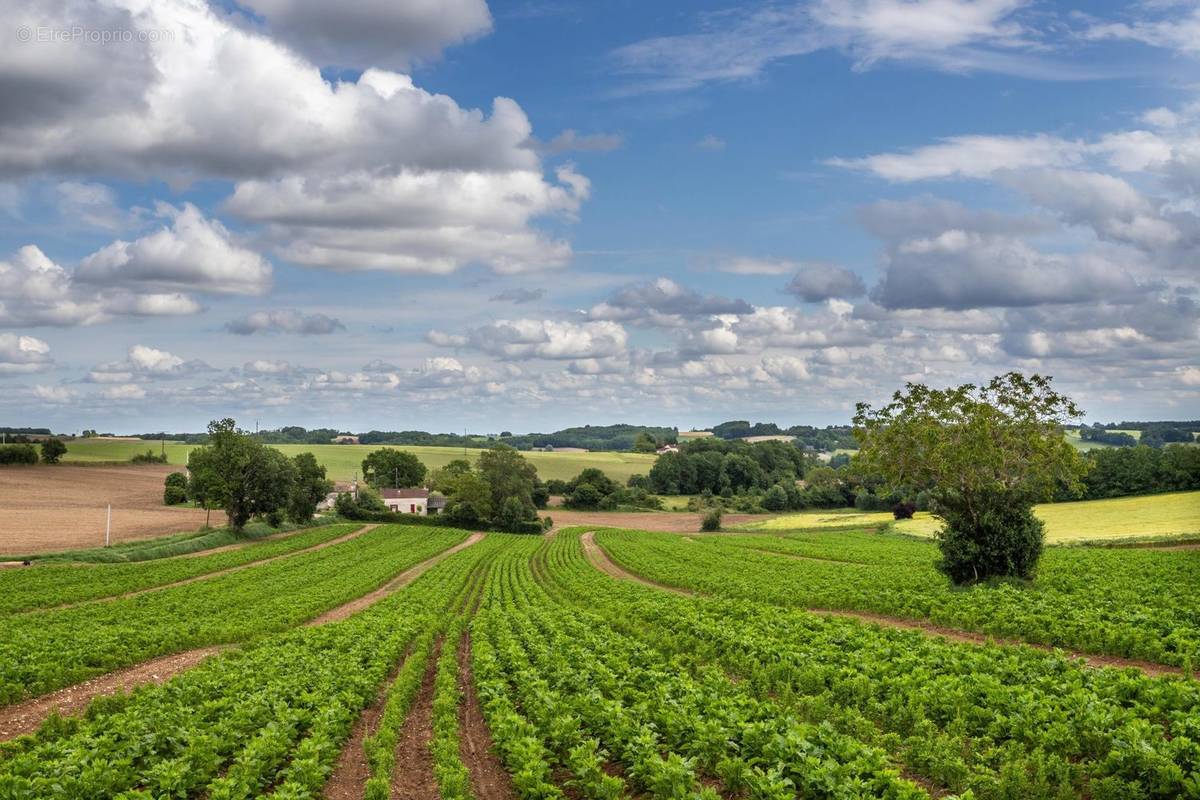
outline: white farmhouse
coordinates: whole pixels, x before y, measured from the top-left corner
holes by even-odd
[[[428,489],[422,488],[382,488],[381,493],[381,499],[390,511],[424,516],[439,514],[445,506],[446,498],[436,494],[431,495]]]

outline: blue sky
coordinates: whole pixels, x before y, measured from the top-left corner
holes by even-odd
[[[621,421],[700,427],[734,417],[817,424],[846,422],[856,401],[880,401],[907,380],[950,385],[1014,369],[1050,373],[1097,420],[1200,417],[1197,190],[1200,186],[1200,7],[1194,2],[1056,4],[1021,0],[813,0],[795,3],[390,2],[358,0],[328,5],[287,0],[46,2],[23,2],[5,18],[11,44],[0,54],[0,413],[9,423],[112,430],[199,429],[212,417],[348,429],[529,430]]]

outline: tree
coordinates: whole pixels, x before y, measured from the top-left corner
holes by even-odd
[[[1078,489],[1086,464],[1063,435],[1063,425],[1082,415],[1073,401],[1053,390],[1050,377],[1011,372],[980,386],[969,384],[937,391],[913,382],[894,394],[891,403],[876,410],[860,402],[854,420],[860,450],[855,460],[863,473],[878,475],[890,488],[929,491],[932,511],[946,523],[938,535],[942,556],[940,567],[956,584],[1002,576],[1032,577],[1044,543],[1043,524],[1032,514],[1032,504],[1051,499],[1061,485]]]
[[[606,496],[595,485],[584,483],[575,487],[571,494],[566,498],[565,503],[569,508],[586,509],[596,509]]]
[[[276,514],[286,507],[296,478],[296,465],[279,451],[266,446],[245,432],[238,429],[234,420],[228,418],[208,424],[209,444],[193,449],[189,456],[189,469],[192,476],[188,494],[208,507],[209,502],[225,509],[230,527],[240,532],[252,516]]]
[[[364,478],[374,488],[398,488],[419,486],[426,477],[426,468],[414,454],[393,448],[381,448],[370,453],[361,463]]]
[[[311,520],[315,513],[317,506],[333,488],[333,482],[327,479],[325,467],[319,464],[312,452],[303,452],[292,458],[295,471],[295,479],[288,503],[288,516],[293,522],[302,523]]]
[[[641,432],[635,438],[632,448],[632,452],[643,453],[651,453],[656,452],[658,444],[655,438],[647,432]]]
[[[478,460],[478,470],[480,477],[490,486],[493,508],[500,509],[509,497],[517,497],[527,509],[526,519],[532,519],[537,516],[532,500],[532,490],[537,478],[537,468],[528,461],[515,449],[506,445],[499,444],[480,453]]]
[[[767,492],[762,501],[763,508],[769,511],[778,512],[785,510],[788,505],[788,495],[786,490],[783,486],[776,484]]]
[[[41,460],[47,464],[57,464],[66,453],[67,449],[66,445],[58,437],[52,437],[43,441],[41,445]]]
[[[491,488],[481,476],[474,472],[461,474],[452,486],[439,487],[447,496],[446,517],[456,524],[465,527],[476,527],[487,522],[492,516],[492,497]]]
[[[164,505],[176,505],[187,501],[187,488],[188,480],[186,474],[182,472],[172,472],[164,479]]]

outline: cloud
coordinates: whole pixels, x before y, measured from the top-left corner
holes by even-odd
[[[547,142],[538,144],[538,152],[547,155],[555,155],[567,152],[610,152],[619,148],[624,144],[624,135],[611,133],[580,134],[573,129],[566,129]]]
[[[525,318],[527,319],[503,320],[471,329],[465,336],[457,336],[431,330],[426,338],[430,343],[450,347],[467,347],[498,358],[508,360],[540,359],[561,360],[606,358],[625,354],[628,341],[627,333],[621,325],[610,321],[597,321],[578,323]]]
[[[708,84],[755,80],[774,62],[827,49],[839,50],[854,60],[859,70],[885,60],[902,61],[954,72],[981,70],[1063,80],[1077,71],[1058,64],[1045,64],[1030,54],[1041,49],[1038,32],[1018,18],[1027,0],[814,0],[810,2],[768,3],[697,15],[694,31],[677,35],[653,37],[622,46],[611,53],[617,71],[633,81],[627,91],[654,92],[690,90]]]
[[[794,271],[797,265],[794,261],[783,259],[765,259],[746,257],[737,257],[725,262],[718,267],[720,271],[732,274],[745,275],[777,276],[788,274]]]
[[[302,0],[240,0],[241,5],[261,16],[268,33],[290,45],[317,64],[347,67],[383,66],[404,69],[414,62],[436,58],[444,47],[462,43],[489,33],[493,26],[486,0],[410,0],[404,3],[385,0],[351,0],[335,3],[313,3]]]
[[[953,229],[933,237],[908,240],[890,248],[884,277],[872,293],[872,299],[886,308],[936,308],[957,309],[1034,306],[1044,304],[1076,303],[1137,294],[1145,290],[1124,266],[1096,254],[1046,254],[1015,238]]]
[[[33,387],[33,395],[39,402],[52,405],[59,405],[67,403],[76,398],[77,393],[68,387],[58,386],[50,386],[38,384]]]
[[[637,325],[659,327],[680,327],[706,321],[717,315],[750,313],[752,306],[743,300],[712,295],[704,296],[665,277],[648,283],[627,285],[617,290],[604,301],[593,306],[588,312],[588,318],[597,320],[627,321]]]
[[[821,302],[834,298],[852,298],[865,294],[866,288],[862,279],[855,273],[838,265],[821,262],[809,262],[800,265],[784,290],[807,302]]]
[[[544,289],[513,288],[501,292],[488,298],[490,302],[510,302],[516,304],[522,304],[534,302],[543,298],[546,293]]]
[[[130,220],[130,215],[119,209],[115,192],[109,187],[95,182],[64,181],[57,184],[55,188],[58,195],[58,208],[61,215],[73,221],[77,221],[92,227],[110,230],[114,230],[124,227]]]
[[[118,240],[83,259],[75,273],[76,280],[108,287],[117,286],[144,291],[193,290],[217,294],[261,294],[271,286],[272,266],[257,253],[235,243],[231,234],[219,221],[207,219],[194,205],[187,203],[180,210],[162,203],[159,214],[171,218],[173,224],[131,242]]]
[[[281,333],[305,335],[326,335],[345,329],[345,325],[337,319],[321,313],[308,314],[292,309],[254,312],[244,317],[225,323],[224,330],[239,335],[248,335],[264,333]]]
[[[53,365],[49,345],[44,341],[34,337],[0,332],[0,376],[41,372],[47,370]]]
[[[1200,9],[1192,9],[1179,16],[1164,15],[1155,19],[1145,19],[1128,22],[1108,22],[1091,24],[1084,32],[1085,37],[1092,40],[1132,40],[1154,47],[1173,50],[1189,56],[1200,55]],[[1192,3],[1141,3],[1139,11],[1161,7],[1169,10],[1172,6],[1188,8]]]
[[[1041,167],[1064,167],[1078,164],[1083,160],[1084,148],[1083,143],[1043,134],[1023,137],[978,135],[948,137],[933,145],[928,145],[903,153],[887,153],[852,159],[836,158],[827,161],[830,165],[866,171],[891,182],[908,182],[921,180],[959,178],[986,178],[1001,170]]]
[[[268,182],[248,181],[238,185],[225,208],[245,220],[268,224],[279,255],[292,262],[341,270],[374,270],[445,274],[471,263],[485,264],[497,273],[508,274],[564,265],[572,255],[568,242],[549,238],[529,225],[533,219],[546,216],[573,218],[590,192],[590,182],[567,166],[557,170],[558,182],[551,184],[537,171],[468,172],[462,171],[407,171],[387,176],[363,172],[316,179],[293,177]]]
[[[87,380],[92,383],[111,384],[131,384],[137,381],[156,379],[169,379],[182,378],[213,371],[212,367],[200,360],[186,360],[169,352],[141,344],[137,344],[129,348],[127,356],[123,361],[109,362],[96,367],[88,373]]]
[[[712,134],[708,134],[698,140],[695,146],[697,149],[710,152],[717,152],[725,149],[727,143],[725,140]]]
[[[70,326],[96,324],[121,316],[169,316],[195,313],[200,310],[199,304],[185,295],[176,293],[140,292],[120,287],[97,287],[80,285],[71,272],[54,262],[35,245],[21,247],[8,261],[0,261],[0,327],[37,326]]]

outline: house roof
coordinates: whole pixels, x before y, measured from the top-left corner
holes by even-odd
[[[380,496],[384,499],[424,499],[429,497],[429,490],[424,488],[383,488]]]

